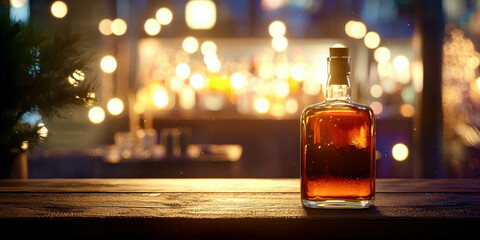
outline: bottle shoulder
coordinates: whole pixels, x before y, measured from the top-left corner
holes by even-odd
[[[324,114],[333,113],[331,114],[339,113],[358,114],[367,115],[371,118],[374,118],[374,112],[369,106],[358,103],[352,101],[336,100],[330,101],[326,100],[322,102],[310,105],[305,108],[302,113],[302,117],[309,115],[313,115],[321,113],[326,113]]]

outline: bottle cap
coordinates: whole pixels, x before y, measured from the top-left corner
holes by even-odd
[[[330,48],[329,51],[330,49],[329,53],[330,51],[330,57],[348,57],[349,55],[349,49],[347,48]]]

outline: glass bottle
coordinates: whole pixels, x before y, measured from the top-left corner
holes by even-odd
[[[350,59],[347,48],[330,48],[330,56],[327,60],[328,64],[328,77],[325,101],[306,107],[301,116],[301,196],[303,206],[313,208],[369,208],[373,203],[375,188],[375,123],[374,112],[370,107],[353,102],[350,96]]]

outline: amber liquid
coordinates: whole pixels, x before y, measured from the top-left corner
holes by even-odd
[[[368,200],[374,198],[375,170],[375,127],[373,113],[370,108],[357,108],[353,107],[345,109],[320,109],[316,108],[306,109],[302,117],[302,132],[301,140],[302,148],[302,199],[311,201],[328,200]]]

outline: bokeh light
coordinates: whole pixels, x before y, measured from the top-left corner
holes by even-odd
[[[291,70],[291,75],[294,80],[299,81],[303,81],[306,75],[306,71],[305,67],[301,64],[294,64]]]
[[[392,154],[393,158],[397,161],[402,161],[406,160],[409,154],[409,150],[407,146],[405,144],[401,143],[398,143],[394,145],[392,149]]]
[[[370,92],[370,93],[372,97],[377,98],[381,97],[383,93],[383,89],[381,85],[376,84],[372,86],[371,85]]]
[[[390,60],[391,54],[389,49],[385,47],[380,47],[376,49],[374,53],[374,58],[377,62],[381,63],[386,62]]]
[[[377,48],[379,45],[381,40],[379,34],[375,32],[369,32],[365,35],[364,40],[365,46],[368,48],[373,49]]]
[[[196,0],[194,1],[188,1],[185,7],[185,20],[189,28],[194,29],[212,29],[216,22],[216,6],[214,2],[210,0]]]
[[[89,111],[88,116],[91,122],[95,124],[98,124],[104,121],[105,117],[105,113],[103,109],[104,108],[102,108],[98,106],[94,106],[96,107],[92,107]]]
[[[401,55],[394,57],[393,64],[394,68],[397,72],[401,72],[409,68],[409,62],[408,58],[402,55]]]
[[[380,115],[383,111],[383,107],[382,103],[381,103],[377,101],[373,101],[370,105],[370,106],[376,115]]]
[[[275,86],[274,92],[277,97],[284,98],[288,95],[290,91],[288,83],[281,81],[283,82],[278,82]]]
[[[186,52],[190,54],[194,53],[198,50],[199,44],[198,40],[194,37],[190,36],[184,39],[182,43],[182,47],[184,50]]]
[[[127,30],[127,26],[126,22],[122,19],[121,18],[117,18],[113,20],[111,24],[111,30],[114,35],[119,36],[123,35],[125,34]]]
[[[101,69],[106,73],[111,73],[115,71],[117,67],[117,62],[115,58],[116,57],[110,56],[112,55],[108,55],[103,57],[100,63]]]
[[[189,65],[185,63],[181,63],[177,65],[175,71],[177,76],[182,79],[187,79],[190,75],[191,71]]]
[[[184,85],[184,80],[180,78],[177,76],[173,76],[170,80],[170,89],[174,91],[174,92],[178,92],[183,88],[185,84]]]
[[[480,78],[479,76],[476,80],[476,85],[479,91],[480,89]]]
[[[179,96],[179,103],[181,108],[187,110],[193,109],[195,107],[196,101],[196,97],[195,90],[191,87],[187,85],[180,91]]]
[[[102,20],[101,20],[98,26],[100,33],[107,36],[112,34],[112,29],[111,24],[112,26],[112,20],[108,19],[104,19]]]
[[[107,110],[108,110],[110,114],[114,115],[118,115],[122,113],[124,109],[124,105],[123,101],[119,98],[113,98],[109,100],[107,104]]]
[[[164,108],[168,105],[169,101],[169,97],[167,92],[165,88],[161,86],[159,86],[153,91],[155,91],[153,95],[153,103],[156,107],[160,108]]]
[[[286,28],[285,24],[281,21],[277,21],[279,20],[272,22],[269,26],[269,33],[271,37],[279,37],[284,36],[286,32]]]
[[[278,52],[281,52],[285,50],[288,46],[288,41],[285,37],[281,36],[279,37],[274,37],[272,40],[271,44],[274,50]]]
[[[163,7],[156,12],[156,15],[155,15],[158,22],[163,25],[167,25],[170,24],[173,18],[173,14],[171,10],[169,8]]]
[[[55,1],[51,6],[51,12],[53,16],[57,18],[61,18],[65,17],[68,12],[68,8],[65,2],[61,1]]]
[[[410,104],[402,104],[400,108],[400,113],[403,117],[410,118],[414,116],[415,112],[415,108]]]
[[[270,107],[270,102],[267,98],[263,97],[262,97],[255,99],[254,106],[255,110],[259,113],[264,113],[268,112],[268,111]]]
[[[360,39],[364,37],[367,31],[367,29],[364,23],[357,21],[349,21],[345,26],[345,31],[348,36],[355,39]]]
[[[285,109],[287,113],[292,114],[296,113],[298,110],[298,103],[296,99],[294,98],[288,98],[285,102]]]
[[[12,7],[16,8],[20,8],[24,6],[27,1],[28,0],[10,0],[10,3]]]
[[[245,84],[245,78],[242,73],[236,72],[232,74],[230,78],[230,83],[232,86],[233,87],[237,89],[242,88]]]
[[[161,28],[161,26],[159,22],[154,18],[150,18],[148,19],[147,19],[144,25],[144,29],[147,34],[151,36],[155,36],[156,35],[160,32]]]
[[[190,85],[195,89],[201,89],[205,86],[205,82],[204,78],[201,74],[195,73],[197,74],[193,74],[190,78]]]
[[[201,51],[203,55],[214,54],[216,54],[217,50],[217,45],[212,41],[206,41],[201,44]]]

